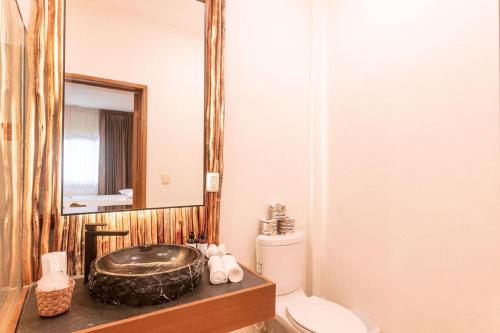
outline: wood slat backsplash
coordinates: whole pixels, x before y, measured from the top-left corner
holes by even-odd
[[[112,237],[106,236],[97,238],[98,256],[106,253],[131,246],[166,243],[173,244],[182,244],[186,242],[189,232],[193,231],[197,237],[207,230],[207,237],[212,240],[216,238],[214,234],[210,234],[206,228],[205,207],[192,207],[138,211],[114,212],[98,214],[90,214],[67,216],[63,218],[61,242],[59,244],[53,243],[53,251],[67,251],[68,257],[68,273],[73,274],[82,274],[85,242],[84,235],[84,225],[88,223],[107,223],[103,230],[129,230],[129,235],[121,237]]]

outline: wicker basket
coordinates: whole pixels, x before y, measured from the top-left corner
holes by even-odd
[[[38,310],[39,315],[43,317],[53,317],[59,315],[68,311],[70,306],[73,292],[75,285],[75,281],[70,278],[68,287],[64,289],[52,291],[39,291],[37,287],[35,290],[37,300]]]

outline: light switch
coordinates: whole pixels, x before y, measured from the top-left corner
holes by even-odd
[[[171,178],[169,174],[165,172],[162,172],[161,175],[161,181],[163,185],[167,185],[171,183]]]
[[[206,178],[206,191],[209,192],[218,192],[219,188],[219,173],[207,173]]]

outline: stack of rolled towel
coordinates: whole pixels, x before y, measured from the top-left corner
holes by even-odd
[[[226,248],[224,244],[221,244],[218,246],[214,244],[211,244],[207,249],[205,254],[207,258],[211,258],[213,256],[223,256],[227,254]]]
[[[207,250],[206,255],[209,259],[208,264],[210,275],[210,282],[213,284],[220,284],[228,282],[241,282],[243,278],[243,271],[237,262],[235,258],[231,255],[226,254],[226,249],[224,244],[219,245],[211,244]]]

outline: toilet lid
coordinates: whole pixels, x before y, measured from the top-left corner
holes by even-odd
[[[287,305],[287,313],[290,320],[294,326],[302,332],[329,333],[367,333],[367,329],[363,322],[351,311],[339,305],[315,296],[293,302]]]

